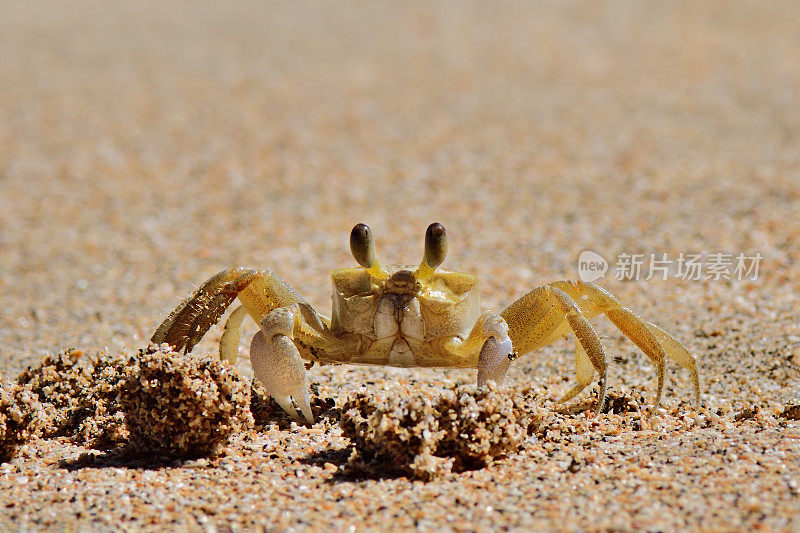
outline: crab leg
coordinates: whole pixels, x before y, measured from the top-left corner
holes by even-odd
[[[238,349],[242,324],[244,320],[248,315],[247,310],[243,305],[240,305],[230,314],[225,324],[223,333],[220,339],[219,351],[221,360],[227,360],[234,366],[238,358]]]
[[[689,371],[693,382],[696,404],[700,404],[700,384],[695,358],[683,344],[658,326],[645,320],[620,303],[614,296],[595,284],[576,281],[562,281],[552,283],[575,296],[585,307],[587,316],[592,317],[603,314],[647,355],[657,367],[658,379],[656,401],[652,410],[657,409],[662,395],[666,357],[670,358]]]
[[[549,326],[553,311],[548,305],[541,291],[565,294],[577,307],[587,320],[603,313],[656,364],[658,375],[656,398],[652,413],[657,409],[662,395],[664,376],[664,360],[668,356],[690,371],[694,386],[696,400],[699,405],[699,381],[695,360],[686,347],[659,327],[646,321],[622,305],[611,294],[594,284],[577,281],[556,281],[532,291],[500,313],[509,324],[511,339],[520,354],[539,348],[552,342],[569,332],[563,325]],[[576,345],[576,371],[579,383],[569,391],[563,400],[573,397],[583,388],[582,383],[588,383],[591,377],[583,352]],[[592,351],[581,343],[587,356],[593,364]]]
[[[301,325],[296,306],[275,309],[269,312],[261,322],[261,329],[252,339],[250,351],[251,362],[255,375],[264,386],[267,392],[280,404],[282,408],[294,418],[300,420],[292,404],[292,398],[308,422],[313,423],[314,419],[310,406],[310,398],[305,368],[296,345],[293,341],[295,329]]]
[[[188,297],[182,301],[157,329],[151,339],[155,344],[168,343],[174,350],[189,353],[211,327],[218,322],[232,302],[238,297],[252,318],[258,323],[273,309],[290,305],[297,304],[304,320],[302,331],[304,337],[319,337],[326,329],[327,319],[318,315],[304,299],[290,286],[278,276],[268,271],[239,267],[235,267],[218,273],[210,278]],[[230,331],[236,330],[238,335],[238,327],[233,327],[238,317],[230,325]],[[230,333],[227,345],[233,345],[233,333]],[[231,355],[228,347],[225,354]]]
[[[605,400],[607,369],[604,350],[599,338],[574,300],[565,292],[557,287],[545,285],[532,291],[507,308],[501,315],[509,325],[509,334],[515,350],[521,355],[540,348],[569,333],[574,333],[576,338],[575,364],[578,383],[560,399],[559,403],[569,400],[578,394],[590,383],[595,370],[600,374],[601,391],[597,411],[601,410]]]
[[[176,351],[184,350],[187,354],[212,325],[217,322],[227,308],[235,299],[240,289],[234,283],[236,279],[256,271],[239,267],[220,272],[210,278],[188,297],[181,302],[159,326],[151,339],[156,344],[167,343]]]

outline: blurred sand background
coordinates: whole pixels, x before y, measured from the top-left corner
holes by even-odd
[[[11,377],[46,353],[70,347],[115,351],[142,347],[167,312],[198,283],[229,265],[266,267],[282,275],[322,313],[330,309],[328,269],[354,265],[346,242],[356,221],[372,226],[383,262],[418,263],[426,225],[437,220],[447,227],[452,248],[445,266],[479,274],[485,307],[499,310],[542,282],[576,277],[579,252],[589,248],[612,260],[620,253],[761,253],[764,258],[756,281],[601,281],[622,301],[682,339],[697,355],[706,402],[777,409],[800,399],[800,100],[800,3],[746,2],[397,3],[349,2],[331,4],[172,2],[0,2],[0,369]],[[202,480],[186,480],[181,469],[146,471],[168,493],[190,486],[192,499],[172,510],[179,519],[164,518],[163,501],[136,472],[66,471],[34,452],[16,460],[15,498],[35,506],[0,509],[0,524],[39,527],[63,521],[91,528],[145,527],[149,520],[179,527],[240,526],[345,528],[355,526],[613,528],[800,528],[800,454],[800,429],[795,421],[787,427],[726,436],[758,455],[762,467],[735,474],[736,458],[706,473],[669,466],[668,456],[692,452],[692,432],[662,436],[679,447],[652,457],[679,485],[656,489],[642,480],[649,467],[629,472],[624,459],[608,459],[628,480],[588,495],[567,475],[542,481],[542,468],[523,455],[480,475],[465,503],[439,496],[469,490],[459,476],[423,486],[398,479],[327,484],[325,474],[296,477],[293,464],[253,466],[291,475],[268,484],[256,476],[243,488],[231,488],[236,475],[213,467]],[[431,388],[469,372],[313,368],[312,377],[339,399],[369,378]],[[572,343],[563,341],[515,363],[509,385],[538,380],[555,399],[572,381]],[[615,329],[598,321],[613,367],[613,387],[653,395],[655,370]],[[127,516],[103,491],[126,482],[147,494]],[[667,407],[692,400],[686,374],[668,366]],[[67,495],[76,486],[108,514],[103,520],[78,511]],[[247,510],[225,508],[239,491],[256,497]],[[329,509],[314,497],[343,491]],[[214,351],[218,328],[196,350]],[[678,501],[698,507],[683,513]],[[784,451],[771,463],[770,450]]]

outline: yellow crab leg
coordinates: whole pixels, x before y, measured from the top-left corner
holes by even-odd
[[[588,302],[588,315],[593,316],[603,314],[642,350],[656,365],[658,372],[657,398],[654,406],[654,410],[658,407],[663,389],[665,358],[669,357],[690,372],[694,389],[696,405],[700,405],[700,383],[695,358],[683,344],[658,326],[645,320],[620,303],[614,296],[595,284],[576,281],[563,281],[554,283],[567,292],[572,292],[576,297]]]
[[[302,343],[311,346],[322,342],[322,335],[327,329],[328,319],[317,314],[305,300],[290,286],[278,276],[268,271],[236,267],[221,272],[213,276],[182,302],[160,325],[151,339],[155,344],[168,343],[174,350],[189,353],[211,327],[218,322],[229,305],[238,297],[249,315],[258,323],[272,310],[296,304],[303,319],[299,324],[297,334]],[[225,358],[230,357],[234,338],[234,329],[238,340],[238,330],[242,322],[237,314],[226,337]]]
[[[238,357],[238,348],[240,339],[241,327],[244,320],[248,315],[247,309],[241,304],[230,314],[225,324],[223,333],[220,339],[219,351],[221,360],[228,360],[232,366],[236,364]]]
[[[509,335],[515,350],[521,355],[540,348],[571,332],[576,336],[575,366],[578,383],[558,401],[563,402],[572,398],[582,391],[590,382],[595,370],[600,374],[601,388],[598,410],[602,409],[605,398],[607,371],[604,349],[597,335],[576,303],[568,294],[556,287],[546,285],[532,291],[518,300],[501,313],[509,328]]]
[[[658,407],[662,395],[666,357],[671,358],[691,373],[694,389],[696,402],[699,406],[700,394],[699,378],[695,359],[685,346],[657,325],[648,322],[625,307],[612,295],[595,284],[576,281],[555,281],[544,286],[557,288],[570,296],[589,320],[603,313],[656,364],[658,375],[657,391],[653,411]],[[506,312],[513,311],[521,305],[536,305],[533,296],[536,289],[510,306],[503,314],[504,318]],[[544,345],[554,341],[569,332],[562,326],[553,331],[548,338],[542,341]],[[514,331],[512,326],[512,339],[523,334]]]
[[[211,277],[194,292],[180,303],[160,325],[150,340],[155,344],[167,343],[175,350],[189,352],[211,326],[218,321],[226,309],[235,299],[238,293],[237,286],[230,283],[239,277],[255,271],[239,267],[222,271]]]

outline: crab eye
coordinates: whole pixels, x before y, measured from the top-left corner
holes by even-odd
[[[438,222],[430,225],[427,229],[425,239],[425,262],[433,269],[439,266],[445,259],[448,249],[448,242],[446,232],[444,226]]]
[[[350,237],[350,244],[351,252],[358,263],[363,267],[368,269],[372,267],[376,260],[373,237],[371,230],[366,224],[359,223],[352,229]]]
[[[373,237],[370,229],[366,224],[359,223],[352,229],[350,237],[350,244],[351,252],[356,260],[362,267],[366,268],[371,276],[380,279],[385,279],[388,275],[381,263],[376,256]]]

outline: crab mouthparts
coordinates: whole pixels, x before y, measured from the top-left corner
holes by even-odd
[[[384,292],[415,296],[421,291],[421,284],[410,270],[399,270],[384,282]]]

